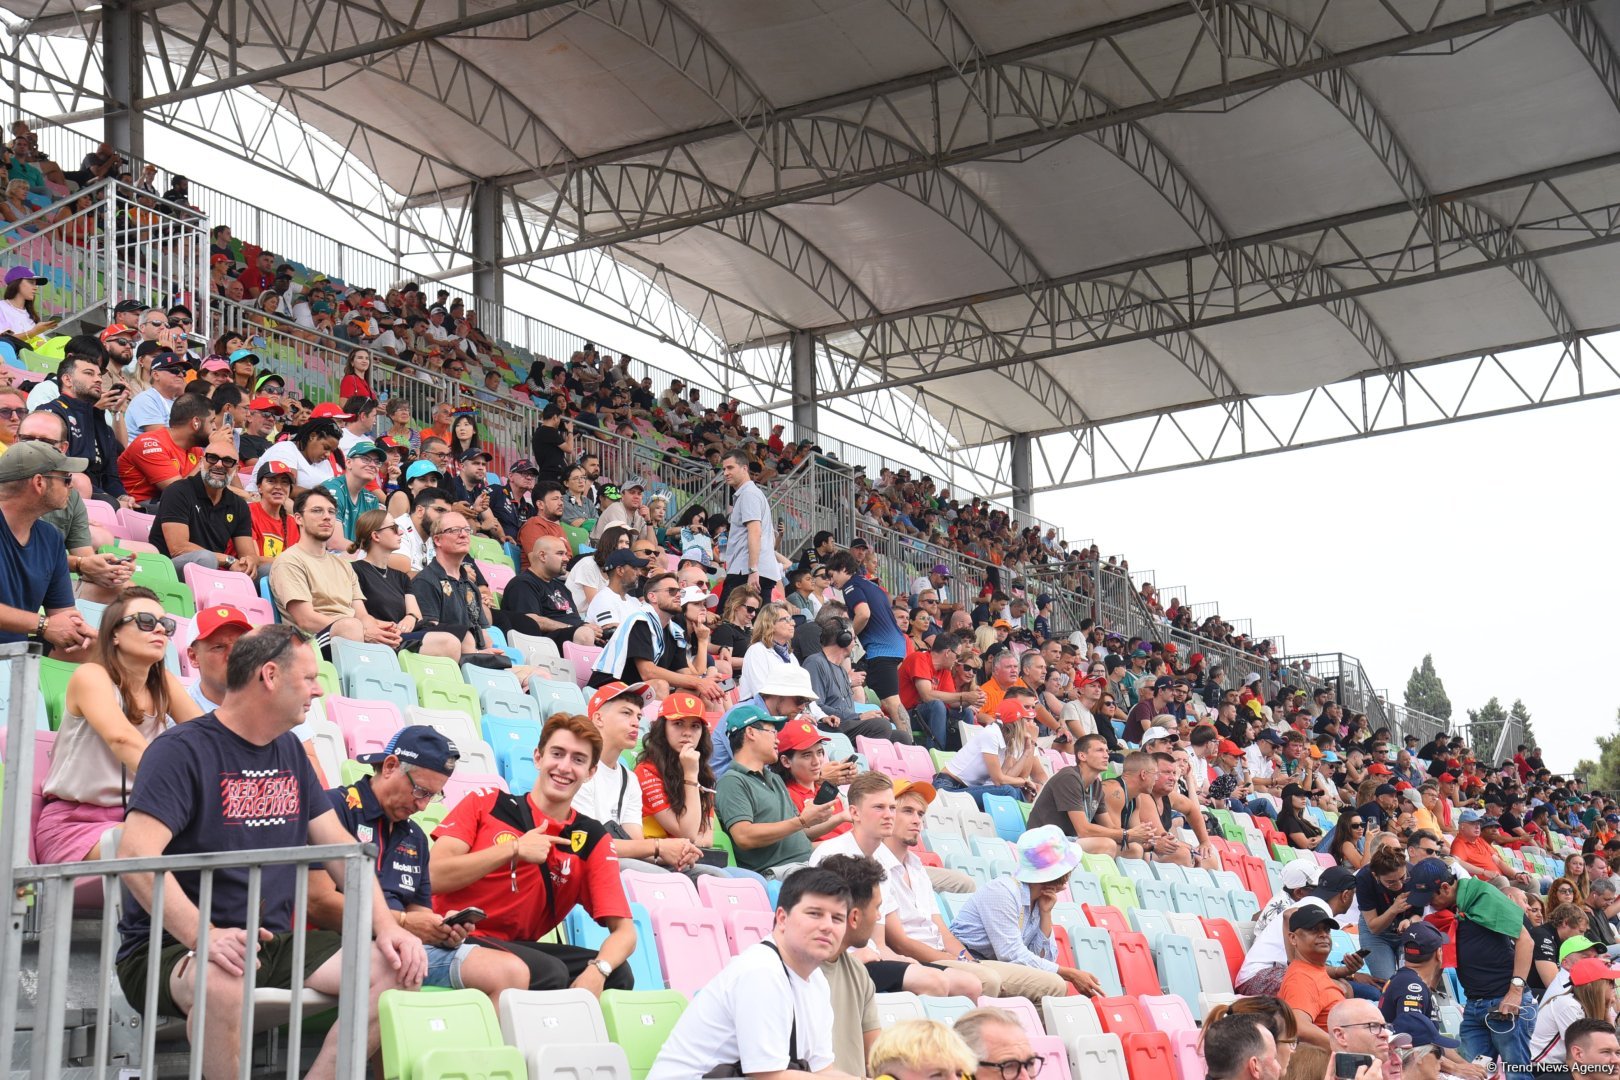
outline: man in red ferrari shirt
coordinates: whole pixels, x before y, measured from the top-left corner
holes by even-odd
[[[611,839],[602,824],[570,809],[576,792],[593,775],[603,744],[596,726],[584,716],[555,714],[545,723],[534,759],[538,776],[530,793],[519,797],[493,789],[470,793],[452,808],[434,832],[429,868],[434,887],[434,908],[441,915],[475,906],[486,913],[471,940],[476,944],[505,949],[526,962],[533,990],[583,988],[598,996],[605,989],[633,989],[634,978],[627,963],[637,940]],[[597,950],[536,940],[557,926],[577,903],[610,933]]]
[[[182,394],[171,408],[167,426],[157,427],[134,437],[118,459],[119,477],[128,493],[139,506],[157,500],[168,486],[194,473],[204,447],[210,440],[214,427],[213,405],[207,397],[196,394]]]

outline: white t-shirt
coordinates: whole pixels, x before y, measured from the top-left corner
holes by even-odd
[[[602,627],[620,625],[643,605],[640,600],[629,596],[620,596],[611,589],[606,587],[599,589],[588,606],[584,615],[584,620]]]
[[[36,320],[30,317],[23,307],[9,303],[2,303],[0,307],[0,332],[20,334],[36,325]]]
[[[985,753],[1001,758],[1007,748],[1001,723],[992,723],[976,727],[951,763],[951,772],[966,786],[984,786],[993,783],[984,758]]]
[[[599,591],[606,588],[606,580],[594,557],[588,556],[575,563],[566,576],[565,582],[570,592],[577,610],[585,610],[589,605],[583,590],[587,585]]]
[[[420,572],[425,566],[429,556],[427,547],[421,535],[416,528],[409,514],[403,514],[394,518],[394,522],[399,528],[400,541],[399,554],[409,559],[413,572]]]
[[[786,1070],[790,1055],[790,1037],[813,1073],[829,1068],[833,1062],[832,1034],[834,1019],[828,983],[819,966],[806,980],[786,969],[780,956],[764,943],[757,943],[740,954],[685,1008],[645,1080],[693,1080],[724,1064],[739,1063],[745,1075]]]
[[[601,822],[616,821],[623,825],[640,826],[643,818],[641,789],[635,773],[621,762],[615,762],[611,768],[605,763],[599,765],[589,781],[581,786],[572,803],[573,811]]]
[[[1270,920],[1256,936],[1253,944],[1246,954],[1236,982],[1241,983],[1269,967],[1288,962],[1283,938],[1284,925],[1288,920],[1284,914]],[[1315,906],[1331,913],[1331,909],[1327,902],[1313,896],[1308,896],[1291,907]]]
[[[258,468],[271,461],[278,461],[296,470],[295,483],[298,488],[314,488],[337,475],[336,471],[329,458],[311,464],[299,449],[290,439],[272,444],[259,459]]]
[[[1097,734],[1098,730],[1094,716],[1078,701],[1068,701],[1064,706],[1060,719],[1066,726],[1072,722],[1076,722],[1081,735]]]
[[[148,429],[167,426],[173,402],[163,396],[152,386],[135,395],[127,407],[125,420],[128,433],[133,436]]]
[[[851,831],[829,840],[815,844],[808,865],[816,866],[829,856],[842,855],[857,857],[866,857]],[[879,915],[880,920],[898,910],[898,900],[893,890],[888,887],[887,877],[882,888]],[[888,873],[899,867],[898,861],[881,842],[871,857]]]

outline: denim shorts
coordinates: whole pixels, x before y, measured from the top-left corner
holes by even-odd
[[[461,973],[462,965],[466,958],[477,946],[470,943],[464,943],[454,949],[431,945],[424,945],[429,966],[423,981],[424,985],[454,989],[464,989]]]

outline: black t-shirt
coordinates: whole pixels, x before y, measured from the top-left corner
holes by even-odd
[[[367,611],[373,618],[388,622],[397,622],[406,616],[405,597],[410,588],[410,578],[400,570],[391,567],[380,569],[362,558],[352,563],[364,597]]]
[[[750,630],[728,622],[723,622],[712,632],[710,643],[712,648],[716,650],[730,648],[734,658],[741,658],[750,646]],[[817,641],[819,647],[819,629]]]
[[[308,821],[332,810],[301,743],[289,730],[264,747],[249,743],[224,726],[212,712],[167,730],[149,743],[128,799],[128,813],[143,812],[162,822],[173,834],[163,854],[179,855],[303,847],[308,843]],[[291,864],[262,868],[260,902],[261,926],[273,933],[290,932],[296,868]],[[249,872],[246,867],[224,864],[214,871],[212,923],[215,927],[245,927]],[[122,912],[120,960],[147,946],[150,915],[127,890]],[[174,877],[194,904],[198,898],[200,871],[175,871]]]
[[[1395,894],[1382,885],[1372,871],[1370,866],[1365,866],[1356,871],[1356,898],[1361,911],[1380,915],[1387,910],[1394,901]]]
[[[522,633],[543,633],[525,616],[534,615],[564,623],[571,627],[582,625],[583,620],[575,606],[570,591],[561,577],[546,581],[526,569],[510,581],[502,594],[502,610],[508,618],[512,629]]]
[[[1398,1016],[1407,1012],[1418,1012],[1438,1022],[1438,1011],[1435,1005],[1433,993],[1417,972],[1409,967],[1403,967],[1395,973],[1387,984],[1380,1000],[1380,1008],[1386,1021],[1393,1024]]]
[[[1502,832],[1512,835],[1515,831],[1523,828],[1523,820],[1516,815],[1507,812],[1503,812],[1498,818]]]
[[[272,444],[269,438],[262,436],[254,436],[244,433],[238,437],[238,456],[242,462],[255,461],[265,453]]]
[[[623,680],[631,682],[639,680],[635,660],[651,660],[661,667],[673,669],[683,666],[685,653],[667,626],[662,630],[663,648],[661,653],[655,650],[651,626],[644,620],[638,620],[630,626],[630,637],[626,647],[626,655]],[[596,688],[618,680],[609,672],[593,672],[589,685]]]
[[[416,597],[421,611],[423,624],[435,624],[448,627],[483,627],[484,623],[478,586],[480,578],[471,559],[463,561],[458,579],[450,578],[436,560],[430,562],[411,582],[411,594]],[[480,643],[484,643],[482,633],[474,632]]]
[[[163,536],[163,523],[182,523],[188,527],[190,542],[213,552],[231,554],[235,551],[233,540],[238,537],[252,539],[251,515],[244,499],[228,490],[223,491],[217,504],[209,499],[208,490],[199,474],[174,482],[163,492],[148,540],[165,555],[171,554]]]
[[[562,481],[567,462],[562,446],[566,437],[560,426],[554,427],[544,424],[538,424],[533,435],[533,460],[538,470],[541,481]]]
[[[1552,963],[1556,966],[1559,962],[1558,951],[1561,943],[1557,935],[1557,928],[1551,923],[1529,929],[1533,944],[1532,966],[1526,978],[1527,987],[1539,994],[1547,988],[1537,969],[1536,964],[1544,960]]]
[[[1517,941],[1468,919],[1458,919],[1456,932],[1457,938],[1458,974],[1466,997],[1484,1000],[1501,997],[1509,987]]]

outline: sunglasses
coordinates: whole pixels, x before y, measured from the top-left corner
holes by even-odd
[[[211,467],[223,465],[229,468],[235,468],[239,463],[238,459],[229,457],[224,457],[211,453],[205,453],[204,458],[205,463]]]
[[[18,420],[27,414],[27,408],[5,407],[0,409],[0,419],[13,420]]]
[[[134,614],[127,615],[120,619],[116,625],[120,626],[133,622],[140,632],[150,633],[160,628],[166,636],[172,638],[177,630],[177,623],[174,618],[167,616],[156,616],[147,612],[142,612]]]

